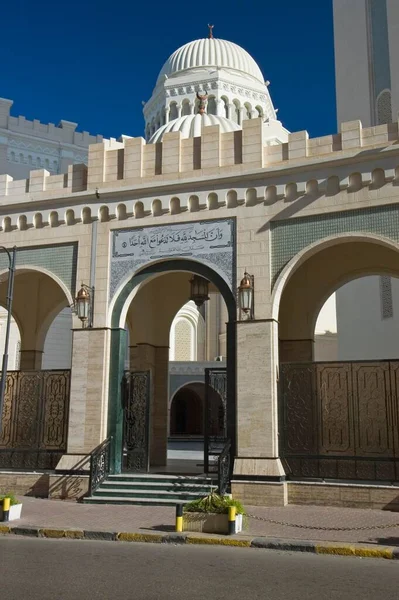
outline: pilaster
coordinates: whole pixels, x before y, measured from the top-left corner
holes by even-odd
[[[280,481],[285,475],[279,456],[278,445],[277,364],[278,357],[277,348],[277,323],[272,320],[263,321],[237,322],[237,455],[234,468],[234,478],[247,479],[260,477],[270,481]]]
[[[68,453],[82,454],[91,452],[94,448],[104,440],[107,435],[106,427],[108,402],[108,359],[109,329],[77,329],[73,331],[71,384],[68,441]],[[119,357],[111,353],[111,362]],[[113,402],[117,401],[116,397],[110,396]]]

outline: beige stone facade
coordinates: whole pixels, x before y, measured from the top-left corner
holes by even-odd
[[[359,121],[344,123],[339,134],[309,140],[307,132],[291,133],[287,143],[265,147],[262,118],[243,121],[242,132],[221,133],[218,126],[205,127],[200,138],[183,139],[179,132],[166,133],[160,144],[148,144],[141,138],[90,145],[88,165],[70,166],[67,176],[51,175],[44,170],[32,171],[28,180],[15,181],[8,175],[0,175],[1,244],[8,248],[17,245],[18,257],[13,312],[21,332],[21,369],[40,369],[45,335],[56,313],[72,303],[80,281],[95,287],[93,328],[83,329],[74,314],[68,454],[88,454],[119,426],[111,415],[115,401],[115,379],[120,373],[112,364],[125,357],[122,337],[118,346],[114,337],[127,326],[129,330],[130,369],[152,371],[152,400],[151,464],[165,465],[168,424],[168,355],[170,326],[177,312],[188,299],[190,274],[198,272],[202,259],[173,252],[153,258],[113,280],[112,261],[115,232],[129,231],[130,236],[157,225],[160,235],[172,225],[234,220],[236,234],[232,251],[233,279],[207,264],[212,293],[220,292],[231,308],[226,315],[233,351],[226,354],[236,382],[230,431],[234,438],[234,483],[247,503],[261,488],[264,503],[287,503],[286,473],[279,454],[278,382],[280,362],[313,360],[314,324],[321,306],[337,286],[360,274],[387,273],[398,276],[399,235],[393,215],[399,200],[398,123],[363,129]],[[235,301],[237,285],[246,269],[255,277],[254,321],[240,321]],[[73,248],[72,265],[55,261],[59,248]],[[0,283],[0,299],[5,302],[6,282]],[[144,281],[139,278],[150,266],[153,270]]]

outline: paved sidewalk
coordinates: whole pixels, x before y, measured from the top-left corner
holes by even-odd
[[[249,536],[277,538],[283,540],[321,541],[376,544],[394,546],[399,546],[399,513],[360,509],[288,505],[283,508],[246,507],[248,514],[261,518],[288,523],[285,525],[249,518],[247,527],[242,535]],[[96,531],[150,533],[174,531],[175,512],[174,507],[155,506],[95,505],[23,497],[22,519],[9,524],[21,527],[76,529]],[[335,528],[349,528],[349,531],[336,531]],[[294,527],[287,524],[296,524],[302,527]]]

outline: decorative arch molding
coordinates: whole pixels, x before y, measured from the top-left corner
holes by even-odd
[[[285,288],[292,275],[308,260],[318,253],[331,247],[347,243],[351,243],[364,242],[372,244],[381,245],[389,249],[399,253],[399,244],[381,236],[377,236],[369,233],[353,233],[349,234],[345,233],[337,236],[329,236],[310,245],[294,256],[281,272],[276,280],[272,295],[272,318],[277,321],[279,317],[280,302]],[[339,282],[336,282],[338,287],[347,283],[355,278],[367,275],[381,275],[381,271],[373,273],[371,271],[367,273],[360,271],[357,275],[352,273],[347,277],[341,278]],[[319,311],[331,293],[330,291],[327,295],[319,300]],[[388,276],[391,273],[387,272]]]
[[[65,244],[55,244],[46,246],[22,247],[17,248],[16,267],[17,271],[23,269],[37,271],[46,274],[58,284],[66,295],[68,302],[73,303],[73,298],[76,286],[77,254],[78,248],[76,243],[69,243]],[[5,253],[0,253],[0,272],[8,270],[8,260]]]
[[[235,290],[236,266],[235,218],[217,220],[209,220],[131,229],[121,229],[112,231],[112,245],[110,263],[110,278],[109,299],[112,300],[126,277],[149,265],[167,258],[180,259],[194,259],[202,263],[218,273],[231,290]]]
[[[398,205],[393,204],[383,206],[349,210],[276,221],[272,221],[270,225],[271,233],[272,279],[274,288],[279,277],[291,260],[300,255],[308,248],[316,247],[322,240],[361,236],[377,240],[384,240],[388,242],[399,242],[399,216]]]
[[[115,299],[111,303],[108,316],[111,329],[111,342],[109,372],[108,434],[113,436],[110,464],[111,472],[120,472],[122,464],[123,426],[123,414],[121,393],[125,364],[127,333],[124,327],[126,320],[127,309],[138,287],[143,284],[149,279],[168,272],[182,271],[197,274],[207,279],[215,285],[223,297],[226,304],[229,320],[227,324],[227,374],[227,392],[229,407],[227,423],[229,435],[235,448],[236,407],[235,369],[236,357],[236,343],[235,326],[237,310],[234,289],[230,286],[222,275],[212,268],[202,262],[188,258],[177,258],[159,260],[142,268],[126,279],[123,286],[119,286]]]

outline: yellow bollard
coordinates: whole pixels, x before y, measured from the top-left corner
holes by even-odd
[[[182,532],[183,530],[183,504],[176,504],[176,522],[175,531],[178,532]]]
[[[3,521],[8,523],[9,519],[10,502],[10,498],[6,497],[3,500]]]
[[[228,534],[233,536],[236,532],[236,521],[235,523],[236,515],[236,507],[234,506],[230,506],[228,510]]]

